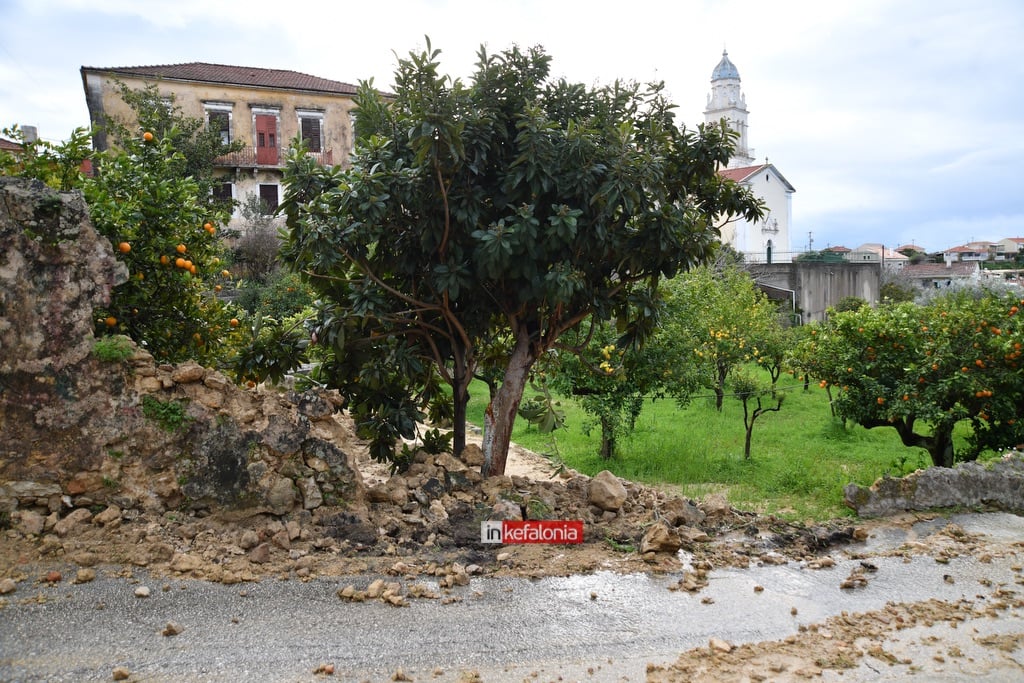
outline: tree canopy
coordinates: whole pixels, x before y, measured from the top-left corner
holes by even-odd
[[[297,153],[290,160],[285,208],[291,235],[282,255],[317,289],[322,303],[317,338],[333,351],[321,375],[347,397],[362,431],[374,439],[374,454],[384,458],[398,436],[411,437],[422,400],[437,394],[437,374],[453,391],[456,452],[464,445],[464,419],[469,383],[484,361],[481,349],[506,343],[502,381],[487,410],[483,473],[503,473],[513,421],[532,365],[568,331],[593,322],[616,320],[623,345],[640,342],[658,325],[658,282],[709,258],[719,240],[718,222],[736,214],[754,220],[762,210],[752,194],[716,173],[732,155],[734,137],[723,124],[690,130],[677,125],[661,84],[622,83],[593,87],[550,78],[551,59],[542,48],[511,48],[493,56],[482,48],[469,84],[440,75],[439,52],[428,48],[398,61],[393,96],[384,97],[369,83],[361,83],[356,110],[357,147],[350,168],[323,169]]]
[[[1024,330],[1019,323],[1019,312],[1024,303],[1015,294],[999,295],[983,292],[960,292],[938,297],[926,305],[899,303],[875,308],[865,307],[832,316],[826,324],[814,326],[795,350],[795,361],[803,368],[838,391],[835,400],[836,414],[869,428],[889,426],[895,428],[906,446],[926,448],[936,466],[952,466],[957,459],[974,459],[983,449],[1012,447],[1024,441],[1024,430],[1019,420],[1024,408]],[[973,426],[968,449],[956,454],[952,429],[963,420]]]

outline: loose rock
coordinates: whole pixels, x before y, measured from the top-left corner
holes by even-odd
[[[625,487],[619,479],[608,470],[603,470],[593,477],[590,483],[589,492],[589,503],[603,510],[615,512],[621,509],[628,495]]]

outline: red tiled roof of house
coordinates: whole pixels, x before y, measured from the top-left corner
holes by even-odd
[[[944,253],[976,253],[977,250],[970,248],[966,246],[958,246],[947,249]]]
[[[910,243],[912,244],[906,244],[898,247],[894,250],[901,252],[905,250],[910,250],[921,253],[926,253],[926,248]]]
[[[298,90],[351,95],[357,93],[357,86],[289,70],[223,65],[198,62],[189,63],[166,65],[118,67],[105,68],[82,67],[82,71],[90,71],[164,79],[238,85],[242,86],[291,90]]]
[[[847,253],[851,252],[851,249],[840,245],[829,247],[821,250],[825,252],[838,253]]]
[[[13,141],[4,138],[0,138],[0,150],[16,152],[24,151],[22,145]]]

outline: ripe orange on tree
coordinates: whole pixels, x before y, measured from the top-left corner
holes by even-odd
[[[131,245],[127,242],[123,241],[119,243],[118,248],[120,252],[126,254],[131,251]]]
[[[117,325],[117,318],[113,316],[108,316],[105,320],[105,324],[109,327],[113,327]]]
[[[229,322],[232,327],[236,327],[240,324],[238,319],[236,318],[232,318]]]
[[[153,141],[154,137],[153,133],[149,131],[145,131],[142,136],[143,140],[143,141],[148,143]]]
[[[182,254],[186,252],[187,248],[185,244],[179,244],[175,247],[177,252]]]

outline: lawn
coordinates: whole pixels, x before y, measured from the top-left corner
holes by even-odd
[[[783,376],[779,385],[787,394],[781,411],[763,414],[755,424],[750,460],[743,458],[744,429],[742,403],[730,397],[719,414],[709,393],[695,398],[683,409],[671,400],[646,401],[633,433],[619,441],[616,456],[606,461],[598,455],[600,430],[583,433],[589,418],[570,398],[558,397],[566,416],[566,428],[549,434],[540,433],[524,420],[518,419],[511,439],[518,444],[554,458],[590,476],[605,468],[624,478],[658,486],[697,499],[718,492],[737,508],[775,514],[788,519],[821,520],[854,514],[843,505],[842,487],[851,482],[867,485],[886,473],[898,476],[931,463],[924,449],[903,447],[894,429],[868,430],[856,425],[845,425],[831,417],[826,391],[813,382],[808,390],[790,376]],[[480,426],[487,399],[487,388],[481,384],[472,386],[469,421]],[[963,446],[963,435],[958,433],[958,448]]]

